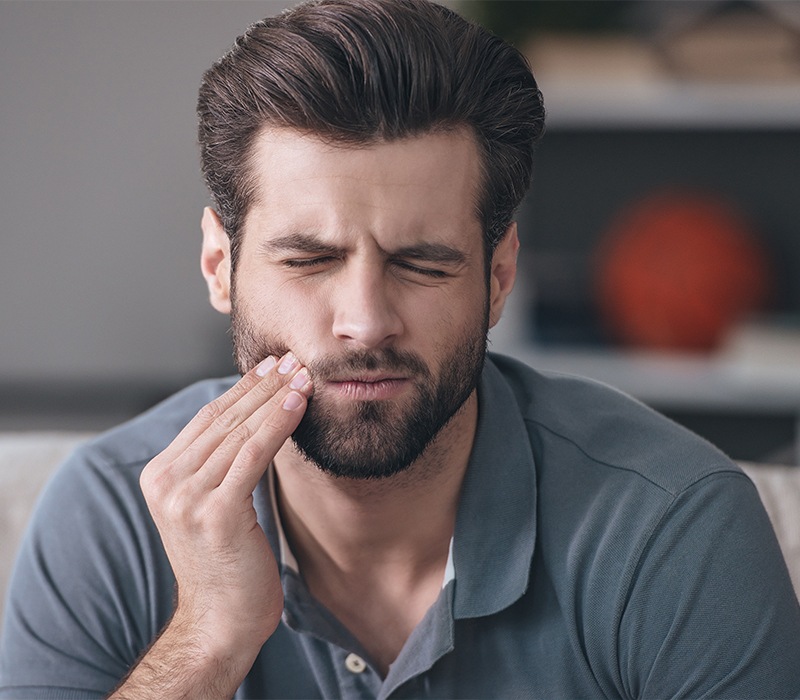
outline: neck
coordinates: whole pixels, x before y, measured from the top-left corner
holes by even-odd
[[[275,460],[282,524],[301,568],[320,566],[324,559],[342,572],[357,571],[364,576],[364,562],[369,562],[371,568],[399,557],[407,567],[416,560],[427,561],[431,550],[440,551],[444,542],[445,555],[453,531],[459,492],[473,443],[477,420],[477,398],[475,391],[419,458],[405,471],[388,478],[377,480],[344,479],[325,474],[299,454],[292,444],[285,445]]]
[[[337,478],[326,474],[302,458],[291,445],[285,445],[275,460],[281,522],[307,587],[359,640],[383,674],[440,593],[455,523],[459,495],[473,443],[477,422],[477,397],[475,391],[424,452],[405,472],[385,479],[368,481]]]

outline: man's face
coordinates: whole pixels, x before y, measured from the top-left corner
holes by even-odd
[[[279,356],[290,349],[310,371],[316,389],[293,440],[302,453],[331,474],[355,478],[392,476],[410,465],[474,391],[482,367],[491,306],[486,281],[481,226],[475,215],[480,160],[474,140],[463,131],[438,133],[366,147],[336,147],[290,130],[269,130],[255,143],[253,165],[257,196],[245,222],[230,296],[235,358],[244,373],[269,354]]]

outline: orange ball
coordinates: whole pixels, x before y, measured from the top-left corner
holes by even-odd
[[[717,346],[734,323],[765,304],[770,294],[772,277],[766,254],[743,218],[733,207],[716,197],[694,193],[668,191],[653,194],[623,209],[614,220],[601,240],[596,260],[596,291],[601,320],[613,336],[624,344],[652,349],[709,350]]]

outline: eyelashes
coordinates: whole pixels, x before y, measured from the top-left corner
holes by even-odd
[[[286,267],[292,269],[307,269],[322,268],[337,262],[341,259],[331,256],[319,256],[321,257],[307,258],[287,259],[281,263]],[[418,266],[403,260],[393,260],[390,264],[404,271],[417,275],[439,279],[447,277],[448,273],[440,269],[423,267]]]
[[[420,267],[403,261],[395,261],[393,264],[403,269],[413,273],[435,278],[443,278],[449,276],[445,271],[437,269]]]
[[[326,257],[292,259],[284,260],[283,265],[289,268],[309,268],[326,264],[327,263],[334,262],[338,259],[328,256]]]

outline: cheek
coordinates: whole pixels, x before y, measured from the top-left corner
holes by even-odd
[[[235,300],[247,313],[250,318],[258,323],[264,332],[273,331],[284,332],[289,328],[309,320],[318,306],[314,298],[298,285],[289,281],[274,279],[267,275],[242,274],[237,277],[235,289]]]
[[[417,337],[427,338],[425,342],[433,345],[439,361],[448,361],[459,346],[472,341],[481,336],[485,337],[487,330],[487,303],[488,297],[483,290],[485,285],[479,286],[467,286],[458,292],[450,293],[435,306],[431,304],[418,306],[425,311],[417,314],[424,327],[418,326]]]
[[[474,326],[482,321],[486,313],[488,298],[485,281],[481,277],[470,280],[450,293],[445,303],[445,315],[449,322],[451,328],[455,330]]]
[[[330,333],[329,309],[327,304],[315,294],[311,294],[290,284],[283,284],[280,288],[262,289],[249,295],[247,305],[250,324],[260,336],[269,339],[294,352],[301,361],[311,360],[326,344],[327,337]]]

